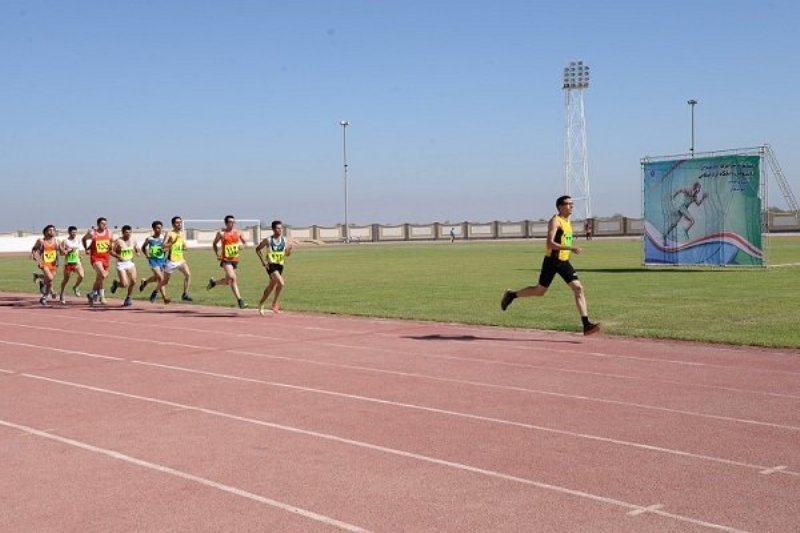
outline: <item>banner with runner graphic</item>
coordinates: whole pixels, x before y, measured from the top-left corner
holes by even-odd
[[[645,235],[644,242],[644,264],[762,266],[764,262],[762,239],[760,180],[760,157],[747,155],[726,155],[710,157],[643,162]]]

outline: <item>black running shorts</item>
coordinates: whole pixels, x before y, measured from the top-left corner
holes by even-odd
[[[545,255],[543,261],[538,283],[542,286],[549,287],[556,274],[560,275],[565,282],[569,283],[575,280],[579,279],[577,273],[569,261],[562,261]]]

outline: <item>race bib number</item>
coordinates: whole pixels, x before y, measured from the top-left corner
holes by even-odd
[[[270,252],[270,262],[278,264],[282,264],[284,261],[285,256],[285,252]]]
[[[110,248],[110,241],[108,240],[100,240],[95,242],[95,248],[98,253],[108,253]]]
[[[56,255],[57,257],[56,251],[52,250],[48,251],[45,251],[42,256],[45,263],[54,263],[56,260]]]
[[[72,249],[67,252],[67,262],[73,264],[78,263],[79,259],[79,253],[77,249]]]
[[[159,245],[150,245],[148,249],[150,257],[154,259],[164,259],[165,255],[164,249]]]
[[[120,256],[123,261],[129,261],[133,259],[134,253],[133,249],[124,249],[120,251]]]
[[[229,244],[224,246],[224,253],[225,257],[230,258],[235,258],[239,256],[240,244]]]

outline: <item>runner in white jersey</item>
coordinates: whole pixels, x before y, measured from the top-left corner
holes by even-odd
[[[61,241],[60,246],[61,253],[66,259],[63,271],[63,277],[60,288],[60,303],[66,304],[64,293],[72,273],[76,273],[77,279],[72,289],[75,296],[80,296],[79,286],[84,278],[84,271],[80,257],[80,251],[83,246],[80,239],[77,235],[77,227],[73,226],[69,226],[68,231],[68,238]]]
[[[118,238],[114,243],[111,250],[111,255],[117,259],[116,267],[119,279],[112,282],[111,288],[111,292],[115,293],[118,287],[127,288],[127,294],[123,306],[132,306],[132,294],[136,284],[137,276],[136,267],[133,261],[134,255],[139,255],[140,251],[138,245],[135,240],[131,235],[132,231],[131,226],[126,225],[122,227],[122,237]]]

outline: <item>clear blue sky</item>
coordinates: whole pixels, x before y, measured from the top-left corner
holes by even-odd
[[[232,212],[239,217],[280,218],[294,225],[343,221],[342,118],[351,121],[347,133],[351,184],[350,219],[351,223],[508,220],[547,217],[563,187],[564,99],[560,86],[562,68],[571,60],[581,59],[592,65],[592,84],[586,95],[589,161],[595,214],[640,216],[640,157],[687,152],[690,142],[689,98],[696,98],[696,148],[701,151],[771,143],[798,195],[800,170],[798,88],[800,84],[800,8],[791,1],[596,1],[468,0],[72,1],[1,1],[0,7],[0,230],[40,227],[46,224],[87,226],[100,214],[115,224],[147,225],[154,218],[216,218]],[[773,204],[782,204],[773,185]]]

